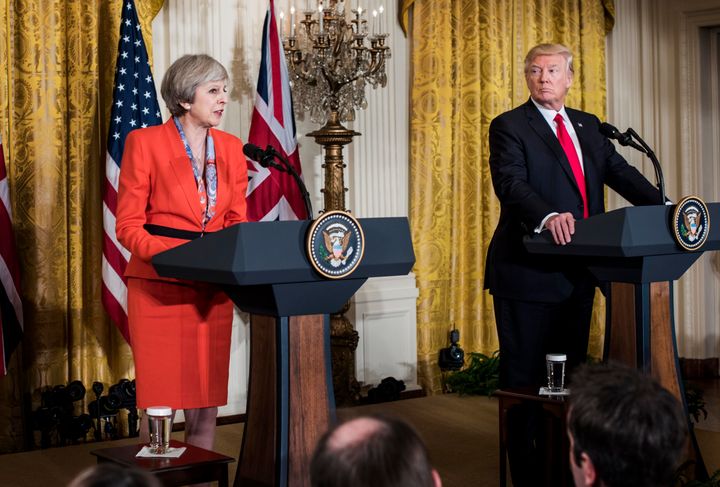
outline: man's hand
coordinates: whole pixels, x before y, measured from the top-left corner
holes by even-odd
[[[567,212],[550,217],[545,224],[545,226],[551,233],[556,244],[561,245],[565,245],[571,241],[571,235],[573,235],[575,230],[575,220],[571,213]]]

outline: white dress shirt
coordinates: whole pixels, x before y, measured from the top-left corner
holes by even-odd
[[[582,153],[578,137],[576,133],[575,129],[566,112],[564,104],[559,111],[553,109],[549,109],[544,107],[531,98],[531,100],[538,109],[550,127],[553,133],[557,138],[557,124],[554,119],[558,113],[562,116],[567,131],[570,136],[578,156],[581,168],[584,175],[584,166]],[[545,228],[545,224],[550,217],[559,214],[556,212],[551,212],[543,218],[539,226],[534,229],[535,233],[539,233]]]

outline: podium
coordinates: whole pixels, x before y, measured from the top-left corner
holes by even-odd
[[[364,234],[364,254],[361,262],[352,274],[340,279],[325,279],[313,269],[305,250],[307,234],[312,221],[295,221],[243,223],[203,237],[157,255],[153,259],[153,265],[161,276],[219,284],[240,309],[251,314],[250,333],[250,368],[246,420],[234,486],[309,486],[309,465],[311,456],[318,439],[328,428],[335,415],[330,363],[329,314],[340,309],[369,277],[409,274],[415,260],[407,218],[369,218],[359,220]]]
[[[604,360],[623,364],[651,374],[680,400],[687,410],[679,369],[672,304],[673,300],[672,281],[679,279],[700,257],[704,251],[720,250],[720,232],[715,225],[710,224],[710,233],[703,247],[696,251],[683,250],[674,240],[670,225],[674,206],[660,205],[622,208],[575,222],[575,232],[570,243],[564,246],[555,245],[549,232],[525,238],[525,247],[530,253],[557,256],[577,261],[577,266],[585,266],[598,280],[609,283],[604,356]],[[707,204],[711,222],[720,222],[720,203]],[[696,445],[697,460],[701,459]]]

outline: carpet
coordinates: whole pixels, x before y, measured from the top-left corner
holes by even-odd
[[[381,404],[339,409],[337,413],[339,419],[343,420],[364,414],[379,412],[399,416],[415,426],[427,445],[433,463],[439,471],[445,487],[497,487],[499,480],[498,427],[497,399],[483,397],[461,397],[452,394],[404,400]],[[9,487],[64,486],[81,470],[96,463],[95,457],[90,454],[90,450],[135,443],[137,439],[125,439],[112,442],[91,442],[83,444],[14,454],[0,455],[0,486]],[[698,429],[696,435],[708,469],[711,473],[720,468],[720,432]],[[215,451],[237,458],[244,424],[232,424],[218,427]],[[234,479],[236,463],[231,463],[230,468],[230,480]],[[183,432],[174,432],[172,437],[182,441]]]

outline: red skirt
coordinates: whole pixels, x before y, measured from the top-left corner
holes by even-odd
[[[188,409],[221,406],[227,403],[230,346],[233,312],[233,305],[227,296],[215,286],[202,283],[173,282],[130,277],[128,281],[128,315],[131,344],[135,366],[137,407],[142,409],[153,406],[168,406],[174,409]]]

